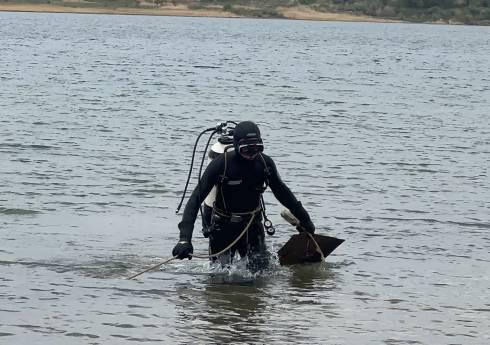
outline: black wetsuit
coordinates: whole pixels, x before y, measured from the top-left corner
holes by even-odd
[[[267,186],[271,188],[274,195],[280,203],[289,209],[299,219],[301,223],[310,227],[314,227],[307,212],[279,176],[274,161],[268,156],[262,153],[251,161],[244,158],[234,151],[230,151],[215,158],[207,167],[198,185],[193,192],[185,208],[182,220],[179,224],[180,240],[191,241],[194,225],[200,204],[216,184],[217,192],[212,220],[212,227],[217,229],[210,234],[210,253],[216,253],[223,249],[236,239],[244,229],[252,216],[231,217],[232,214],[241,214],[255,211],[260,205],[261,195]],[[267,260],[263,257],[266,252],[264,229],[261,222],[260,211],[255,217],[253,222],[248,231],[231,249],[230,260],[237,250],[242,257],[246,255],[259,261]]]

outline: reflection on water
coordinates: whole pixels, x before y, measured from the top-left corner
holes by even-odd
[[[257,326],[267,322],[264,313],[266,309],[266,302],[262,290],[250,283],[243,284],[216,284],[211,280],[205,287],[202,295],[203,301],[203,309],[208,311],[203,313],[201,320],[208,324],[202,330],[210,329],[217,330],[208,337],[209,341],[217,343],[229,343],[235,338],[247,343],[255,343],[261,341],[261,327]]]
[[[212,343],[228,343],[232,342],[253,343],[287,342],[290,336],[300,342],[310,341],[316,337],[300,332],[305,322],[315,325],[315,317],[308,316],[306,321],[302,311],[308,309],[310,313],[318,307],[321,311],[322,318],[326,316],[335,317],[335,303],[323,301],[326,292],[335,289],[335,274],[325,265],[316,265],[277,269],[272,277],[261,276],[251,280],[237,274],[232,277],[214,274],[201,280],[198,284],[199,288],[185,286],[177,288],[178,300],[177,304],[179,320],[177,327],[185,329],[192,326],[191,340],[196,341],[208,341]],[[277,327],[281,328],[281,332],[270,332]]]
[[[487,329],[490,312],[488,281],[490,243],[488,210],[490,151],[488,111],[490,95],[490,36],[486,27],[348,23],[325,23],[294,21],[51,14],[0,13],[0,310],[0,343],[5,344],[241,343],[300,344],[485,344],[490,341]],[[175,261],[130,281],[124,278],[167,259],[176,240],[179,216],[173,212],[180,198],[196,134],[220,121],[246,119],[260,123],[266,153],[275,158],[280,174],[310,212],[319,233],[347,239],[324,264],[274,268],[270,272],[255,276],[233,272],[212,273],[206,260]],[[279,217],[282,209],[268,191],[264,200],[278,233],[266,240],[274,253],[296,232]],[[193,242],[196,252],[207,253],[207,243],[196,230]]]
[[[334,271],[330,267],[328,263],[319,263],[315,264],[297,265],[291,267],[289,281],[291,287],[297,290],[312,290],[319,286],[328,289],[334,289],[336,276]]]

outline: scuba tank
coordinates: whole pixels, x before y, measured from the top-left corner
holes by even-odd
[[[213,144],[208,152],[208,164],[217,157],[221,154],[225,152],[225,148],[227,151],[234,150],[233,147],[229,148],[230,145],[233,145],[233,140],[232,133],[228,132],[228,133],[223,134],[218,138],[217,142]],[[204,200],[205,205],[212,208],[214,204],[216,197],[216,185],[210,193]]]
[[[204,204],[202,208],[202,232],[205,238],[208,238],[211,232],[214,230],[211,225],[212,214],[214,203],[216,199],[217,192],[217,188],[218,187],[214,186],[211,191],[205,199]],[[215,144],[213,144],[208,152],[208,164],[214,159],[226,151],[233,150],[233,147],[229,147],[233,145],[232,131],[228,131],[220,136]]]

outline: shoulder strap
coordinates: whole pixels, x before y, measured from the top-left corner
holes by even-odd
[[[223,173],[220,180],[219,185],[220,192],[223,204],[224,210],[226,212],[228,211],[227,208],[224,196],[223,189],[223,185],[227,177],[226,175],[227,169],[228,151],[227,153],[225,149],[224,156],[224,168]]]
[[[271,176],[271,172],[269,167],[268,167],[266,162],[262,154],[260,153],[259,155],[264,165],[264,169],[265,177],[266,186],[265,186],[264,190],[268,187],[270,183],[269,182],[269,177]]]

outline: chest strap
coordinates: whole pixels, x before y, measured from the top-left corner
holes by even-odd
[[[221,176],[220,182],[219,184],[220,192],[224,209],[224,212],[227,213],[228,211],[225,200],[223,190],[223,186],[227,178],[226,174],[228,165],[228,153],[225,149],[224,156],[224,166],[223,173]],[[269,181],[269,177],[271,176],[271,172],[269,167],[268,167],[264,158],[262,154],[260,152],[259,155],[264,165],[265,186],[263,186],[259,188],[256,189],[258,189],[260,193],[264,193],[270,184]]]

